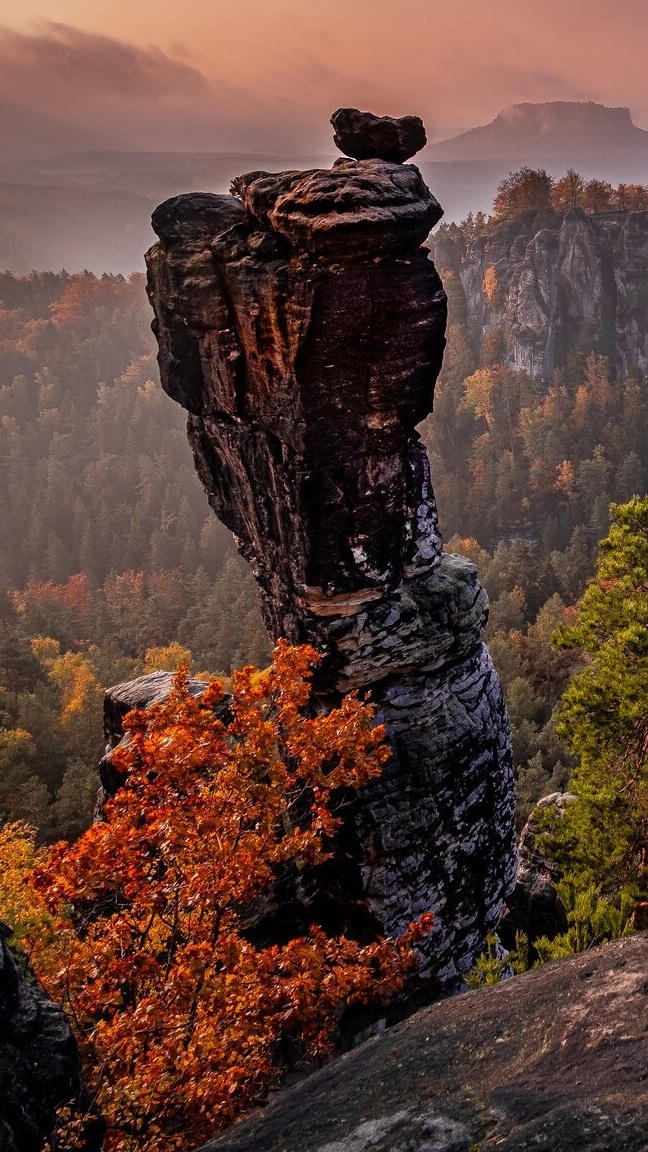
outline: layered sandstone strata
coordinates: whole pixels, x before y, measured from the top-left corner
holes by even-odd
[[[186,195],[164,202],[152,216],[159,242],[146,254],[163,388],[189,412],[188,431],[198,471],[215,514],[232,530],[258,581],[265,621],[272,636],[314,643],[326,656],[316,686],[322,705],[351,688],[370,689],[394,751],[382,778],[364,791],[354,813],[359,845],[355,864],[369,906],[385,932],[398,932],[413,915],[432,908],[436,926],[425,955],[425,967],[450,986],[470,964],[486,933],[493,929],[515,874],[512,774],[508,727],[500,686],[481,638],[488,604],[471,562],[443,554],[428,460],[414,427],[430,410],[444,345],[445,295],[423,240],[442,213],[415,166],[376,158],[339,160],[331,170],[247,174],[234,182],[231,196]]]
[[[454,272],[470,330],[483,338],[497,335],[502,343],[504,356],[511,367],[547,384],[556,368],[565,368],[570,354],[596,352],[607,356],[613,378],[648,375],[648,212],[623,211],[588,214],[578,207],[562,214],[546,210],[527,213],[489,229],[462,247],[447,237],[434,246],[438,265]]]

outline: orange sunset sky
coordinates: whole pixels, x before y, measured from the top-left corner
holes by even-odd
[[[356,105],[382,114],[420,113],[433,141],[492,119],[501,108],[518,101],[589,100],[630,107],[636,124],[648,129],[648,0],[411,0],[42,0],[0,1],[0,149],[6,160],[80,148],[106,148],[244,151],[250,149],[331,151],[328,115],[339,105]]]

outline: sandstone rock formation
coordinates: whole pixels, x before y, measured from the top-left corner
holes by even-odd
[[[315,684],[320,706],[352,688],[372,691],[394,752],[381,780],[364,791],[353,816],[361,846],[356,864],[368,906],[386,933],[400,932],[411,917],[431,907],[437,923],[423,960],[445,986],[455,986],[497,918],[515,876],[512,774],[507,722],[499,683],[481,639],[488,604],[471,562],[442,554],[428,460],[414,427],[430,410],[444,344],[445,298],[437,273],[421,243],[442,212],[415,167],[375,159],[338,161],[330,171],[251,173],[234,181],[232,197],[189,195],[168,200],[155,211],[152,223],[161,240],[146,254],[163,388],[188,410],[188,432],[197,467],[213,510],[233,532],[258,581],[265,622],[272,636],[313,643],[327,656]]]
[[[591,215],[576,207],[563,215],[548,210],[528,213],[494,227],[472,241],[465,251],[449,237],[432,246],[438,266],[453,270],[460,278],[465,300],[467,324],[471,333],[485,335],[500,331],[508,364],[539,380],[548,381],[555,368],[564,366],[568,351],[596,352],[609,356],[612,371],[619,379],[634,373],[643,378],[648,372],[648,212],[614,212]],[[488,271],[489,292],[484,286]]]
[[[476,1152],[644,1152],[648,1145],[648,935],[627,938],[543,967],[494,987],[472,992],[433,1005],[337,1060],[278,1098],[276,1102],[208,1144],[203,1152]]]
[[[123,719],[131,710],[148,708],[167,699],[172,689],[173,673],[159,670],[153,673],[141,676],[134,680],[114,685],[105,692],[103,708],[103,732],[106,743],[106,752],[99,765],[101,787],[98,795],[95,815],[97,819],[102,819],[103,805],[108,798],[114,795],[123,780],[123,776],[118,772],[112,761],[112,753],[117,746],[128,741],[128,734],[124,735]],[[206,689],[205,681],[189,678],[186,685],[193,696],[200,696]]]
[[[503,944],[508,949],[514,949],[516,932],[521,931],[525,933],[531,945],[539,936],[546,936],[550,939],[567,930],[566,914],[558,898],[557,885],[561,875],[558,865],[540,850],[538,843],[538,817],[542,810],[553,807],[561,817],[566,804],[574,798],[571,792],[554,792],[542,798],[537,802],[521,832],[518,847],[518,865],[516,886],[507,899],[505,912],[498,931]]]
[[[83,1109],[80,1065],[76,1045],[63,1011],[47,997],[41,989],[21,975],[6,942],[9,930],[0,922],[0,1152],[40,1152],[48,1139],[54,1147],[57,1108],[68,1104]],[[82,1134],[79,1149],[94,1152],[101,1146],[102,1128],[91,1116]]]
[[[334,143],[345,155],[359,160],[376,158],[397,163],[402,163],[413,156],[426,145],[427,139],[423,121],[417,116],[406,116],[401,118],[381,117],[353,108],[342,108],[333,113],[331,120],[334,130]]]

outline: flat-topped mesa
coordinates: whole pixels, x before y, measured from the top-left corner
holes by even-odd
[[[326,656],[315,683],[324,707],[328,693],[371,686],[394,753],[381,779],[364,790],[355,817],[360,846],[357,867],[362,889],[384,932],[398,932],[415,913],[432,908],[437,923],[425,957],[448,986],[466,969],[498,919],[504,895],[516,879],[510,744],[500,685],[481,639],[488,605],[473,565],[459,557],[443,556],[428,461],[414,426],[430,412],[444,345],[446,302],[441,282],[422,242],[442,212],[416,167],[375,156],[375,132],[364,159],[341,159],[329,170],[248,174],[233,181],[231,197],[202,194],[174,197],[155,210],[152,223],[160,241],[146,254],[163,388],[189,411],[188,431],[200,477],[215,513],[233,532],[258,581],[265,621],[271,636],[313,642]]]

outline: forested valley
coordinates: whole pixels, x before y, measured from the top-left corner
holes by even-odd
[[[4,820],[27,819],[48,839],[78,834],[91,818],[102,746],[101,707],[104,686],[188,659],[196,673],[227,673],[246,662],[267,663],[270,650],[258,609],[254,581],[225,530],[214,517],[196,478],[180,412],[159,389],[143,278],[39,273],[23,278],[0,276],[0,475],[4,497],[0,513],[0,531],[6,544],[1,575],[0,814]],[[474,559],[490,597],[489,645],[506,691],[513,729],[520,823],[538,797],[566,784],[572,760],[555,732],[555,708],[580,659],[579,652],[557,650],[551,640],[557,626],[570,621],[595,566],[598,544],[608,531],[610,502],[623,502],[645,490],[648,447],[644,433],[648,412],[645,384],[637,379],[612,380],[605,357],[575,349],[547,386],[507,367],[486,340],[478,356],[451,273],[441,271],[449,298],[448,343],[433,414],[420,429],[428,450],[446,548]],[[476,224],[463,225],[468,242]]]
[[[175,668],[181,659],[191,659],[194,670],[225,673],[247,661],[266,665],[270,649],[258,610],[254,582],[226,531],[211,513],[194,471],[181,411],[167,400],[159,387],[143,279],[44,274],[21,279],[0,276],[0,482],[3,494],[0,521],[3,549],[0,600],[0,812],[3,820],[24,819],[37,826],[48,839],[78,834],[90,821],[97,787],[97,764],[102,752],[102,699],[105,686],[157,667]]]
[[[279,643],[271,656],[251,573],[209,507],[194,468],[181,410],[160,389],[144,277],[61,273],[0,274],[0,533],[5,546],[0,564],[0,918],[10,924],[15,957],[72,1016],[91,1097],[107,1123],[107,1150],[152,1152],[206,1139],[257,1103],[291,1068],[312,1068],[340,1044],[342,1015],[403,995],[418,959],[411,949],[435,928],[427,905],[400,936],[377,940],[362,921],[349,933],[313,895],[340,862],[330,850],[342,821],[338,801],[380,775],[390,755],[372,706],[350,693],[329,713],[307,712],[316,652]],[[494,935],[466,978],[475,985],[499,982],[508,963],[517,971],[635,930],[648,909],[647,636],[648,540],[648,394],[641,374],[618,375],[593,333],[567,349],[549,379],[511,368],[504,323],[471,332],[458,264],[437,261],[448,296],[447,344],[432,415],[418,427],[429,454],[445,549],[473,560],[491,601],[486,640],[503,685],[512,729],[519,830],[541,796],[570,789],[576,794],[534,816],[534,840],[555,864],[561,923],[549,937],[518,930],[505,960]],[[601,201],[573,173],[561,183],[525,169],[502,185],[493,215],[441,229],[439,251],[467,252],[475,240],[517,214],[645,210],[642,188],[608,192]],[[182,666],[209,685],[189,690],[180,675],[162,706],[129,714],[126,739],[111,757],[123,784],[97,808],[104,689],[148,672]],[[279,876],[294,916],[291,882],[308,894],[308,916],[287,934],[271,917],[249,920]],[[97,1112],[58,1116],[69,1147],[81,1146]],[[502,293],[490,264],[481,289],[486,296]]]

